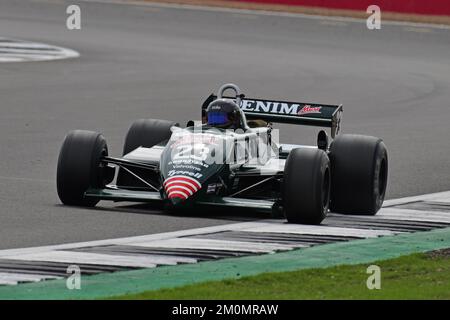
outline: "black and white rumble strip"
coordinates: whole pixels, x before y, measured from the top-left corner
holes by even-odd
[[[3,38],[0,37],[0,63],[9,62],[18,62],[41,61],[46,61],[73,58],[79,57],[79,53],[73,50],[41,43],[32,42],[13,39]]]
[[[418,232],[441,228],[450,227],[450,191],[386,201],[383,207],[376,216],[345,216],[332,214],[319,226],[287,224],[282,220],[264,220],[256,222],[247,222],[172,232],[125,238],[30,248],[0,250],[0,285],[13,285],[25,282],[34,282],[62,278],[67,276],[66,272],[68,265],[75,264],[79,266],[83,275],[87,275],[144,268],[152,268],[164,265],[174,265],[250,255],[270,253],[308,247],[322,244],[391,235],[408,232]]]

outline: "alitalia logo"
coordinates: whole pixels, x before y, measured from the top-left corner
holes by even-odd
[[[253,112],[266,113],[288,115],[302,115],[316,113],[321,113],[322,106],[313,106],[306,104],[301,104],[293,103],[291,104],[283,102],[268,101],[248,100],[243,99],[241,105],[241,109],[245,112]]]

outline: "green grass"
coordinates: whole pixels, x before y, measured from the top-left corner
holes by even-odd
[[[368,290],[365,283],[370,275],[365,272],[369,264],[357,265],[345,265],[320,269],[308,269],[291,272],[269,273],[232,280],[208,282],[170,289],[166,289],[116,297],[116,299],[450,299],[450,255],[414,254],[398,258],[370,263],[377,265],[381,268],[381,289]]]

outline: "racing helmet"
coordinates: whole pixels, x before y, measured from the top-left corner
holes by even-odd
[[[243,116],[241,111],[239,107],[233,100],[229,99],[217,99],[211,103],[206,110],[207,123],[209,126],[228,129],[228,128],[235,129],[242,127],[243,120]]]

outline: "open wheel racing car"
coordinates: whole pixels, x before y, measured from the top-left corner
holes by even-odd
[[[189,121],[184,129],[172,121],[148,119],[137,120],[133,123],[126,136],[122,157],[109,157],[106,139],[99,133],[81,130],[72,131],[65,138],[59,155],[57,173],[57,189],[59,197],[63,204],[77,206],[94,206],[101,200],[161,203],[171,210],[203,206],[216,207],[236,207],[269,212],[275,215],[283,214],[289,223],[320,224],[330,210],[337,213],[375,215],[383,203],[387,183],[388,165],[387,150],[381,139],[369,136],[346,134],[339,134],[343,110],[342,105],[333,105],[287,102],[246,98],[235,84],[226,84],[221,87],[216,95],[210,95],[202,105],[202,122]],[[284,123],[331,128],[330,137],[323,129],[318,133],[316,146],[293,145],[279,143],[271,123]],[[231,97],[223,96],[226,90],[235,91]]]

